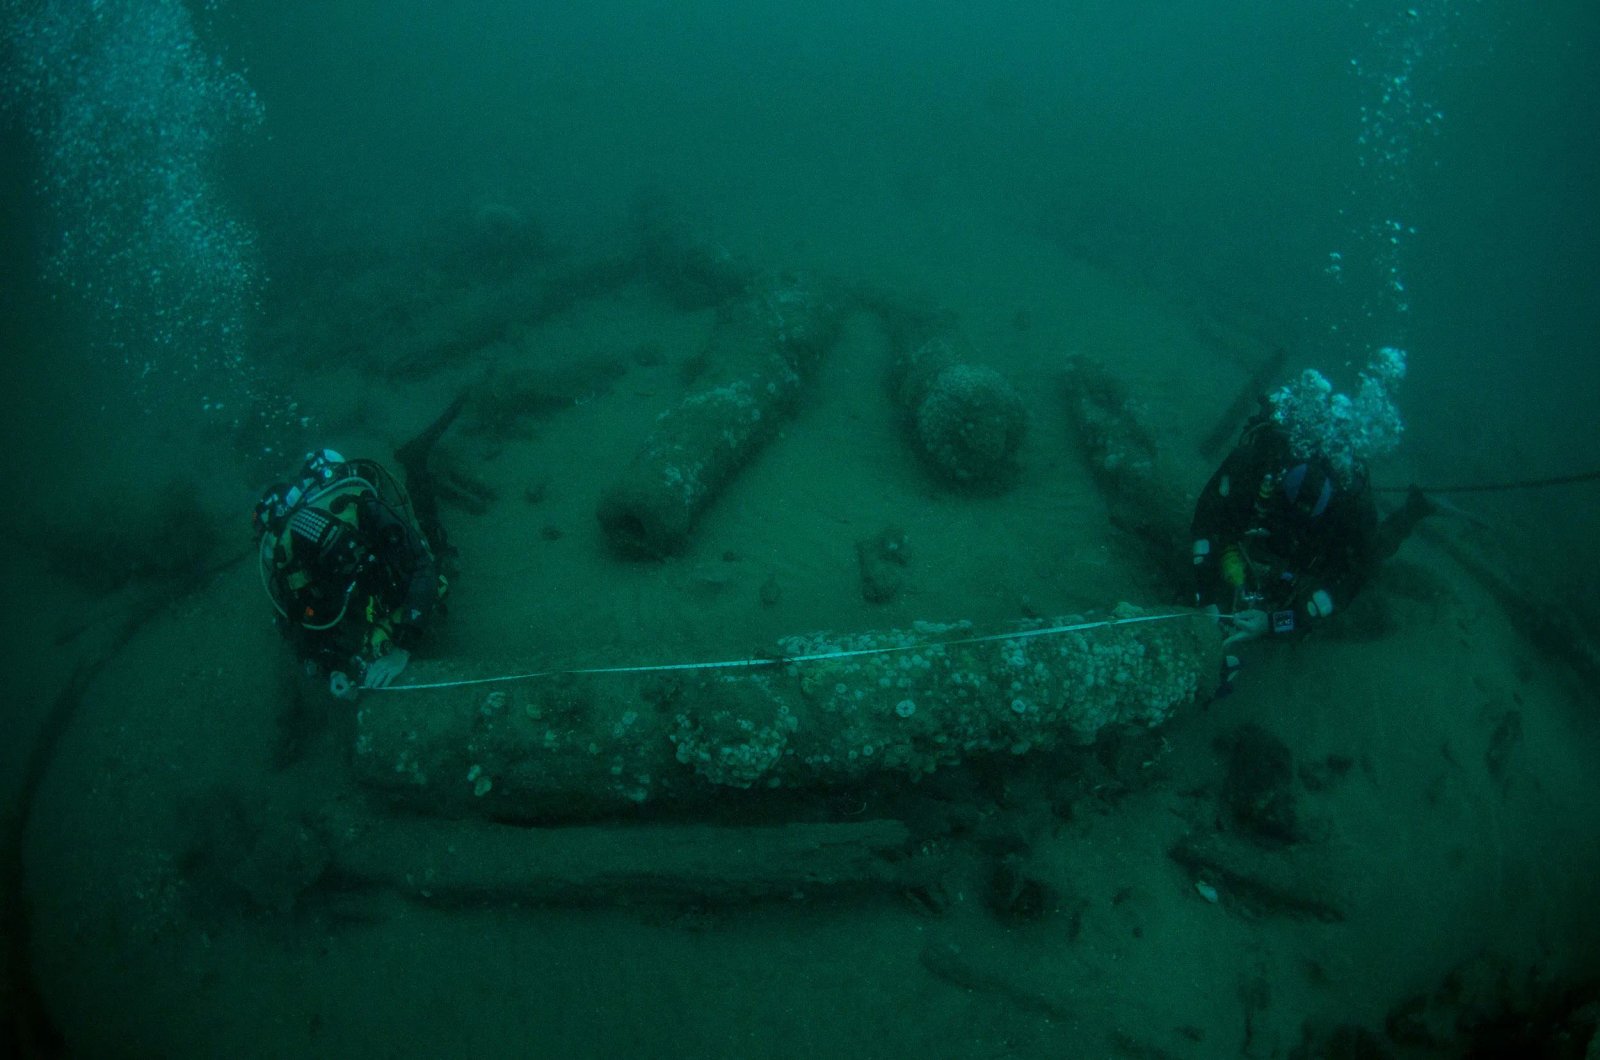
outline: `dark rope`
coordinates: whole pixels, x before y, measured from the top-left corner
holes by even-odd
[[[1507,482],[1446,486],[1426,486],[1418,487],[1423,494],[1437,493],[1498,492],[1579,483],[1600,479],[1600,468],[1591,471],[1543,478]],[[1405,493],[1411,490],[1411,486],[1373,487],[1376,493]]]
[[[152,619],[169,610],[257,552],[251,548],[196,571],[191,577],[168,591],[159,591],[134,605],[97,655],[78,664],[46,714],[27,758],[16,802],[0,823],[0,938],[5,939],[0,957],[5,963],[5,996],[0,1045],[8,1056],[51,1057],[66,1055],[66,1039],[51,1017],[36,983],[32,962],[32,907],[27,895],[24,851],[37,795],[66,736],[96,678]]]

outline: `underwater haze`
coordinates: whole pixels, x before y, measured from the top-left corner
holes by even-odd
[[[1600,1047],[1600,549],[1600,122],[1600,8],[1584,0],[1066,0],[1060,3],[405,0],[0,0],[0,437],[12,605],[4,617],[6,1042],[22,1055],[766,1056],[1581,1056]],[[1208,479],[1267,394],[1321,408],[1369,462],[1380,513],[1418,484],[1439,506],[1360,594],[1308,637],[1243,644],[1220,687],[1221,635],[1192,607],[1190,517]],[[398,685],[344,701],[300,657],[251,521],[260,495],[323,445],[427,477],[450,594]],[[1069,670],[1083,699],[1042,693]]]

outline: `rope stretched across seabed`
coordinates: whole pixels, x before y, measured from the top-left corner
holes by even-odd
[[[914,650],[932,647],[947,647],[1050,636],[1099,628],[1157,622],[1197,616],[1213,620],[1218,617],[1204,611],[1187,610],[1119,619],[1108,619],[1005,633],[968,636],[949,640],[929,640],[907,644],[774,657],[757,657],[729,660],[644,665],[540,670],[507,675],[405,685],[393,685],[365,690],[375,692],[419,691],[513,682],[560,676],[622,674],[730,669],[755,669]]]
[[[1374,493],[1403,493],[1415,488],[1425,494],[1436,493],[1501,492],[1581,483],[1600,480],[1600,469],[1593,469],[1588,471],[1530,479],[1512,481],[1438,486],[1384,486],[1374,487]]]

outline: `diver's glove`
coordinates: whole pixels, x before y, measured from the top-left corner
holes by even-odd
[[[1248,609],[1235,612],[1232,616],[1224,616],[1224,621],[1231,624],[1232,632],[1224,641],[1225,648],[1234,644],[1257,639],[1265,635],[1270,630],[1270,619],[1265,611],[1257,609]]]
[[[368,664],[363,675],[362,687],[378,689],[387,687],[402,673],[409,661],[409,651],[395,647],[382,656]]]
[[[1308,616],[1313,619],[1318,620],[1325,618],[1332,614],[1335,608],[1331,595],[1325,590],[1319,589],[1310,596],[1305,605]]]

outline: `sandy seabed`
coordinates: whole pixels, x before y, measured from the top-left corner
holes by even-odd
[[[1234,694],[1175,717],[1146,780],[1052,813],[1036,766],[1016,762],[1016,785],[972,810],[1026,839],[1031,873],[1047,884],[1053,906],[1036,922],[997,919],[972,881],[954,881],[941,911],[890,893],[859,901],[788,901],[731,908],[532,908],[494,900],[440,906],[377,890],[307,907],[232,909],[207,901],[190,853],[220,797],[258,819],[291,821],[307,807],[364,797],[345,774],[337,711],[285,762],[280,717],[295,680],[248,559],[147,621],[91,680],[38,793],[24,851],[37,978],[76,1055],[879,1056],[1285,1056],[1312,1025],[1361,1024],[1378,1032],[1407,1000],[1424,1023],[1449,973],[1498,998],[1593,972],[1600,932],[1600,734],[1590,690],[1514,632],[1493,600],[1421,537],[1371,586],[1367,621],[1292,645],[1251,647]],[[911,452],[883,386],[887,352],[879,329],[855,315],[796,417],[709,509],[687,554],[659,563],[626,563],[608,552],[594,519],[596,497],[683,388],[677,367],[706,340],[713,313],[678,313],[645,288],[627,287],[539,324],[502,356],[580,361],[657,344],[660,363],[633,364],[608,388],[542,420],[530,437],[492,446],[467,436],[448,443],[500,497],[483,515],[446,512],[460,566],[448,621],[427,650],[488,674],[556,666],[723,659],[762,650],[782,634],[971,619],[979,628],[1151,599],[1156,581],[1114,530],[1076,449],[1058,386],[1063,358],[1080,351],[1110,364],[1160,424],[1169,472],[1197,491],[1210,471],[1193,446],[1247,375],[1247,364],[1205,343],[1176,305],[1081,266],[1015,247],[979,274],[920,278],[960,319],[977,352],[1022,391],[1032,423],[1016,487],[998,497],[959,496],[932,483]],[[1221,887],[1213,903],[1168,851],[1190,829],[1213,823],[1227,757],[1218,740],[1250,721],[1291,750],[1308,858],[1344,905],[1338,922],[1260,912]],[[5,621],[18,668],[8,677],[28,735],[78,660],[103,652],[113,617],[64,642],[63,630],[120,606],[118,597],[90,601],[43,570],[19,569],[17,581],[40,606]],[[336,366],[304,381],[330,422],[359,407],[332,445],[381,458],[435,413],[473,366],[416,385],[376,383]],[[906,532],[907,589],[885,606],[861,601],[853,543],[893,525]],[[238,489],[241,534],[251,499]]]

